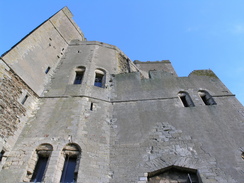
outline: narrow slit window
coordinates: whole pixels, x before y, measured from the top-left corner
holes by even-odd
[[[93,111],[93,103],[91,103],[90,107],[90,111]]]
[[[74,81],[73,85],[74,84],[82,84],[83,77],[85,70],[85,68],[80,66],[81,67],[77,67],[75,73],[76,73]]]
[[[49,70],[50,72],[51,67],[47,67],[46,72],[45,70],[45,74],[48,74]]]
[[[217,104],[212,97],[207,91],[202,90],[198,92],[198,93],[205,105],[217,105]]]
[[[105,72],[99,69],[96,69],[95,73],[95,77],[94,86],[101,87],[103,88],[105,84]]]
[[[128,59],[126,59],[127,63],[128,71],[130,74],[131,70],[130,65],[130,60]]]
[[[0,153],[0,162],[1,162],[5,152],[3,149]]]
[[[182,103],[184,107],[194,107],[195,106],[191,98],[187,92],[179,92],[178,95],[181,100]]]
[[[24,105],[27,100],[28,96],[29,95],[24,95],[26,96],[22,99],[21,104]]]

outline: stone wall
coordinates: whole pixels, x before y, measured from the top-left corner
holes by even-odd
[[[14,73],[1,59],[0,62],[0,81],[1,79],[0,88],[0,122],[1,120],[0,127],[0,135],[1,133],[0,142],[0,151],[3,150],[5,151],[4,156],[7,156],[10,150],[11,150],[20,134],[28,118],[31,117],[34,110],[38,101],[37,95],[23,82],[21,78]],[[27,99],[24,97],[28,96]]]
[[[133,63],[115,46],[95,41],[85,41],[82,33],[72,20],[70,11],[66,7],[46,21],[1,58],[0,67],[0,122],[0,149],[5,151],[4,157],[1,162],[0,179],[6,183],[19,182],[29,182],[31,178],[38,159],[38,150],[47,149],[49,157],[48,164],[45,170],[44,182],[56,183],[60,182],[64,163],[66,150],[74,147],[78,158],[77,162],[78,182],[89,183],[93,182],[112,183],[145,183],[149,181],[159,182],[182,181],[180,177],[176,176],[177,171],[187,171],[194,172],[203,183],[234,183],[243,181],[243,130],[244,112],[243,107],[212,71],[194,71],[187,77],[178,77],[169,61],[143,63],[138,61]],[[198,91],[206,91],[215,102],[215,105],[206,105]],[[94,86],[97,71],[102,71],[104,83],[103,87]],[[179,92],[188,94],[194,105],[185,107]],[[81,84],[74,84],[76,72],[80,67],[84,69]],[[167,170],[173,167],[177,170],[171,178]]]
[[[178,77],[159,71],[154,71],[152,79],[141,79],[139,73],[131,73],[114,75],[114,97],[112,101],[114,107],[113,114],[114,120],[111,141],[115,143],[111,149],[111,157],[112,165],[111,169],[115,172],[113,181],[117,183],[124,179],[128,182],[136,181],[135,174],[138,174],[138,182],[146,182],[148,173],[173,165],[185,168],[192,168],[198,170],[203,182],[240,182],[243,177],[241,169],[243,169],[241,151],[243,144],[241,140],[243,137],[242,131],[244,118],[242,114],[243,106],[236,100],[234,96],[212,72],[208,71],[200,71],[192,73],[189,77]],[[194,107],[184,107],[180,99],[176,94],[180,91],[184,91],[188,92],[195,105]],[[205,105],[198,92],[203,89],[208,91],[216,101],[217,105]]]
[[[42,93],[46,84],[49,82],[52,74],[59,62],[61,57],[63,56],[64,52],[71,40],[76,39],[83,41],[84,37],[82,33],[76,25],[72,20],[72,16],[67,8],[64,8],[57,13],[34,30],[6,53],[2,55],[3,60],[7,63],[16,74],[25,81],[25,82],[34,92],[40,96]],[[46,72],[49,67],[49,73]]]
[[[172,75],[177,76],[177,75],[169,60],[156,61],[152,62],[151,61],[143,62],[136,60],[133,63],[138,67],[140,71],[145,77],[146,78],[151,78],[150,71],[162,71],[168,73]]]
[[[110,135],[111,104],[98,100],[81,97],[61,97],[57,98],[41,98],[39,104],[39,109],[36,113],[35,117],[29,119],[18,140],[15,146],[9,154],[8,152],[8,158],[4,164],[0,174],[0,179],[5,181],[7,183],[18,182],[24,182],[29,181],[36,162],[35,154],[36,148],[42,144],[50,144],[53,148],[49,161],[44,180],[47,182],[58,183],[60,180],[63,168],[64,160],[62,151],[65,146],[70,143],[75,143],[80,147],[81,151],[78,173],[78,182],[83,182],[90,183],[91,181],[98,182],[109,182],[111,174],[109,169]],[[91,111],[91,103],[93,103],[93,107]],[[16,177],[10,177],[13,173]]]

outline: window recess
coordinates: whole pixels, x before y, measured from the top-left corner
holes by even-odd
[[[95,71],[95,75],[94,86],[100,87],[104,88],[105,86],[105,78],[106,74],[105,71],[104,71],[100,69],[96,69]]]
[[[61,180],[60,181],[61,183],[65,183],[70,182],[70,183],[77,182],[78,171],[79,165],[80,156],[81,152],[79,146],[75,144],[69,144],[65,146],[62,153],[63,153],[64,157],[64,164],[62,172]]]
[[[73,84],[82,84],[82,82],[85,70],[85,67],[80,66],[76,68],[75,73],[75,78]]]
[[[178,93],[178,97],[179,97],[184,107],[194,107],[195,106],[189,94],[186,92],[181,91],[181,92]]]
[[[217,104],[212,97],[208,92],[204,90],[200,90],[199,92],[198,90],[198,93],[205,105],[217,105]]]

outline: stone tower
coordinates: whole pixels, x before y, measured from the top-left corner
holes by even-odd
[[[244,124],[244,108],[233,95],[211,70],[195,70],[187,77],[178,77],[171,64],[168,60],[153,62],[131,61],[124,53],[115,46],[95,41],[87,41],[78,26],[73,22],[71,12],[65,7],[47,20],[29,34],[7,52],[2,55],[0,63],[0,76],[1,80],[0,91],[0,180],[5,183],[26,182],[37,182],[56,183],[60,182],[105,183],[168,183],[183,182],[206,183],[241,183],[244,179]]]

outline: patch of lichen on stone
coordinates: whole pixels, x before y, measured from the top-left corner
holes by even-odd
[[[168,60],[156,61],[144,61],[134,60],[134,63],[137,64],[150,64],[163,63],[172,63]]]
[[[191,72],[189,76],[193,75],[202,76],[206,76],[211,77],[218,78],[212,70],[195,70]]]

